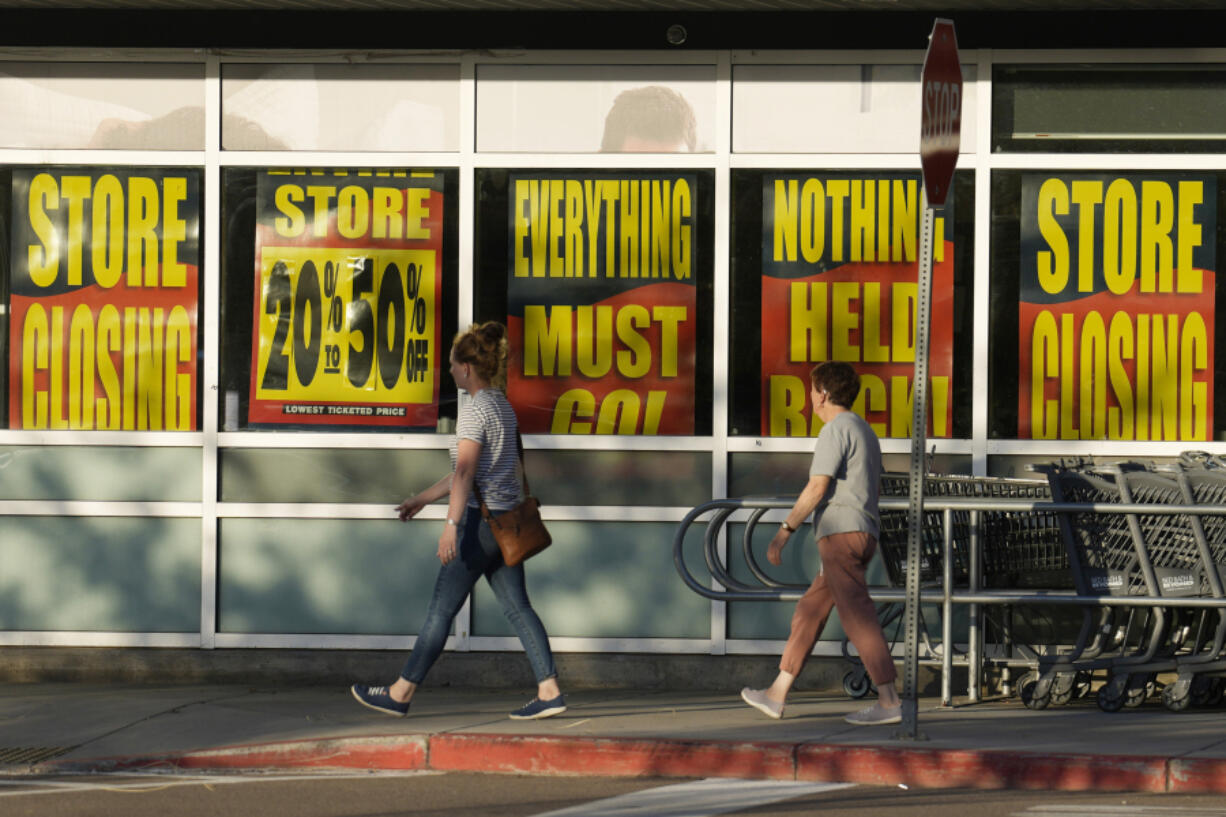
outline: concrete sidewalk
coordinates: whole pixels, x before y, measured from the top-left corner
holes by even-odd
[[[568,695],[569,712],[543,721],[511,721],[506,716],[531,695],[443,688],[423,688],[405,720],[384,716],[358,706],[345,687],[261,689],[239,686],[138,686],[74,684],[0,684],[0,774],[154,770],[421,769],[548,774],[707,776],[835,781],[928,787],[1027,788],[1062,790],[1226,792],[1226,710],[1196,710],[1173,714],[1154,701],[1113,714],[1101,713],[1090,699],[1041,711],[1026,710],[1016,699],[943,708],[937,700],[921,700],[919,742],[896,737],[899,727],[852,727],[841,716],[866,703],[808,693],[794,694],[782,721],[770,720],[742,703],[733,688],[726,694],[586,690]]]

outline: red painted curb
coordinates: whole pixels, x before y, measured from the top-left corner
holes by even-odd
[[[1022,789],[1062,791],[1226,793],[1226,759],[1169,759],[1153,757],[927,749],[912,747],[575,737],[464,734],[400,735],[264,743],[159,755],[52,761],[37,766],[38,771],[231,770],[308,769],[432,770],[557,775],[704,777],[822,781],[927,788]]]
[[[529,737],[475,734],[445,734],[432,737],[429,748],[429,767],[435,770],[621,776],[728,777],[792,780],[795,776],[794,746],[790,744],[637,739]]]
[[[426,768],[428,737],[420,735],[409,735],[296,741],[235,746],[209,750],[159,755],[55,761],[40,765],[41,770],[78,771],[124,771],[164,769],[205,770],[336,768],[382,770],[421,770]]]
[[[1171,759],[1169,766],[1168,791],[1182,793],[1217,793],[1226,794],[1226,759]]]
[[[1159,758],[1125,756],[1057,755],[907,748],[810,745],[799,748],[797,759],[797,779],[836,782],[853,782],[880,785],[904,785],[927,788],[1029,789],[1069,791],[1126,791],[1163,792],[1167,790],[1167,760]]]

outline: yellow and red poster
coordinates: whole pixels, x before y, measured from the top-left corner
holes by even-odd
[[[696,177],[665,172],[554,172],[510,174],[508,325],[513,350],[507,390],[524,432],[566,434],[684,435],[695,433],[696,288],[695,281]]]
[[[918,285],[919,227],[925,205],[919,173],[768,174],[763,181],[763,232],[761,321],[762,355],[762,436],[815,436],[822,426],[809,407],[809,372],[819,361],[851,362],[861,376],[861,394],[853,407],[881,437],[908,437],[911,425]],[[929,347],[928,436],[951,437],[952,410],[954,245],[952,240],[953,200],[936,216]]]
[[[311,424],[357,426],[433,426],[437,423],[440,353],[438,312],[441,293],[444,194],[442,176],[430,171],[264,171],[258,177],[257,235],[249,421],[254,424]]]
[[[18,429],[192,430],[196,429],[198,280],[199,173],[191,170],[70,168],[13,170],[13,239],[10,262],[10,427]]]
[[[1193,174],[1034,173],[1023,175],[1019,299],[1019,437],[1024,439],[1207,440],[1212,431],[1215,271],[1216,189],[1214,176]]]

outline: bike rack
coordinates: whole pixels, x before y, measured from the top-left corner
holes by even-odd
[[[941,587],[921,589],[920,602],[942,607],[942,704],[952,704],[953,650],[943,648],[952,642],[952,616],[954,605],[968,605],[970,617],[966,663],[968,667],[968,700],[978,702],[983,660],[982,615],[978,605],[1071,605],[1091,608],[1116,606],[1157,607],[1226,608],[1225,598],[1191,597],[1080,595],[1073,591],[1044,591],[986,590],[981,587],[980,513],[985,511],[1050,513],[1167,514],[1226,516],[1226,506],[1145,504],[1141,503],[1077,503],[1005,498],[924,497],[924,512],[940,511],[943,519],[943,571]],[[726,602],[745,601],[798,601],[808,585],[782,583],[769,576],[752,554],[753,531],[771,510],[789,510],[795,504],[796,496],[719,498],[694,508],[680,521],[673,543],[674,564],[683,582],[693,591],[709,599]],[[720,551],[721,532],[729,521],[746,522],[741,544],[747,567],[760,584],[753,586],[733,578]],[[969,549],[969,588],[960,591],[953,586],[953,513],[968,512],[970,524]],[[701,583],[686,565],[683,547],[690,526],[707,514],[712,514],[703,537],[703,555],[713,585]],[[906,602],[905,588],[870,586],[870,597],[876,602]],[[881,511],[907,510],[909,500],[904,497],[882,497],[878,502]],[[918,634],[908,633],[907,638],[916,638]]]

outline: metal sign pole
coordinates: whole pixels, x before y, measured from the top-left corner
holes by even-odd
[[[920,575],[921,547],[923,532],[923,499],[925,468],[929,336],[935,217],[934,208],[925,200],[920,236],[912,417],[908,527],[908,545],[905,592],[906,596],[904,620],[905,636],[905,659],[902,694],[902,729],[895,737],[914,740],[926,739],[918,730],[918,700]]]

